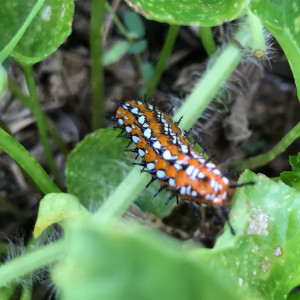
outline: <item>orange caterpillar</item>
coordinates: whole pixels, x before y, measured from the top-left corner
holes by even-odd
[[[231,184],[229,179],[223,175],[217,166],[204,158],[203,154],[196,151],[193,146],[186,139],[187,134],[178,127],[179,122],[174,123],[168,115],[155,109],[154,105],[143,103],[139,101],[131,100],[122,103],[118,100],[114,100],[118,106],[114,120],[118,122],[118,127],[125,131],[127,135],[121,135],[130,139],[136,146],[136,148],[128,151],[136,152],[142,159],[142,163],[137,163],[145,168],[147,172],[152,175],[152,179],[148,185],[157,179],[161,185],[159,192],[163,189],[168,189],[171,193],[167,202],[175,196],[193,203],[202,204],[221,207],[227,222],[228,218],[226,211],[223,206],[228,202],[229,197],[232,193],[232,189],[240,185]]]

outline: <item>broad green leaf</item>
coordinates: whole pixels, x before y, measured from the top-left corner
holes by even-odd
[[[132,54],[135,54],[140,53],[146,49],[148,44],[147,41],[148,40],[141,40],[135,43],[129,48],[128,52]]]
[[[213,0],[209,1],[205,0],[189,0],[181,1],[171,0],[167,1],[163,0],[126,0],[129,6],[139,13],[143,15],[145,18],[154,20],[160,22],[165,22],[170,24],[187,25],[198,25],[208,27],[220,25],[224,22],[236,19],[239,16],[243,13],[248,1],[242,0]]]
[[[91,300],[102,299],[108,300],[129,299],[162,299],[166,300],[213,299],[231,300],[236,299],[253,299],[246,290],[237,291],[237,285],[226,275],[227,273],[217,268],[213,269],[207,267],[206,262],[192,259],[190,253],[194,248],[190,246],[183,247],[177,242],[161,234],[135,226],[131,223],[131,228],[111,226],[94,227],[90,225],[82,226],[71,232],[67,236],[69,248],[68,257],[53,270],[52,277],[61,291],[63,300],[87,299]]]
[[[26,6],[24,3],[18,5],[18,1],[14,0],[3,0],[1,4],[0,17],[0,37],[1,35],[0,44],[0,64],[10,55],[12,51],[19,41],[30,24],[41,8],[45,0],[38,0],[35,2],[26,2]]]
[[[300,221],[300,193],[282,183],[276,183],[262,175],[257,176],[250,171],[246,171],[240,182],[256,181],[256,186],[246,186],[237,190],[233,201],[230,216],[233,226],[237,232],[237,236],[232,236],[228,230],[219,238],[215,247],[212,251],[200,250],[194,257],[205,261],[211,267],[228,269],[228,275],[233,277],[238,284],[242,287],[250,288],[260,299],[285,299],[291,290],[300,284]]]
[[[71,27],[74,10],[74,5],[73,0],[45,0],[44,4],[37,15],[33,20],[21,39],[13,51],[12,54],[20,63],[32,64],[42,60],[55,51],[65,40],[71,32]],[[19,29],[37,1],[29,0],[25,2],[16,0],[4,0],[7,9],[3,11],[2,9],[3,14],[1,20],[1,30],[9,29],[5,35],[6,37],[6,41],[9,41]]]
[[[108,196],[125,177],[129,172],[132,167],[131,162],[135,160],[124,151],[129,141],[123,138],[117,138],[119,132],[112,129],[103,129],[89,135],[79,143],[69,156],[66,168],[66,176],[68,192],[75,195],[85,207],[93,209],[99,206],[99,203],[105,200]],[[162,192],[156,198],[152,197],[159,188],[158,182],[150,186],[137,200],[137,204],[141,209],[151,212],[160,217],[167,215],[172,210],[172,205],[165,206],[164,204],[168,198],[167,192]]]
[[[143,22],[140,16],[137,14],[131,11],[125,13],[123,19],[124,19],[124,23],[128,30],[131,36],[136,39],[140,39],[144,37],[145,33],[145,30]]]
[[[253,13],[259,17],[264,25],[274,36],[282,48],[286,55],[293,73],[298,92],[298,98],[300,102],[300,38],[299,40],[300,32],[300,2],[296,0],[288,0],[284,1],[280,0],[275,0],[271,1],[267,0],[251,0],[251,5],[250,7]]]
[[[74,217],[79,218],[86,218],[89,214],[85,208],[81,205],[77,198],[73,195],[65,193],[49,193],[41,200],[39,210],[38,217],[35,226],[33,235],[35,239],[49,226]]]
[[[103,65],[106,66],[107,66],[118,61],[122,56],[126,54],[130,46],[130,44],[126,41],[121,40],[116,42],[108,49],[104,55],[103,60]]]

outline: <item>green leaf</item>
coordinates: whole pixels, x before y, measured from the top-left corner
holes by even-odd
[[[298,153],[298,155],[289,157],[289,162],[292,168],[292,171],[285,171],[280,174],[280,178],[283,182],[299,191],[300,191],[300,153]]]
[[[289,162],[291,166],[293,171],[300,171],[300,153],[297,154],[299,155],[294,156],[290,156],[289,158]]]
[[[55,223],[58,223],[64,220],[76,217],[77,218],[86,218],[89,214],[86,209],[82,206],[77,198],[73,195],[65,193],[49,193],[41,200],[39,210],[38,217],[35,226],[33,235],[36,239],[46,228]]]
[[[194,256],[200,260],[205,260],[210,267],[221,268],[228,270],[228,275],[234,278],[239,285],[250,289],[262,299],[285,299],[291,290],[300,284],[300,250],[299,246],[300,240],[300,193],[282,183],[276,183],[262,175],[257,176],[250,171],[246,171],[239,182],[256,181],[254,186],[246,186],[237,190],[233,200],[230,218],[237,233],[236,237],[232,236],[227,228],[225,233],[219,238],[213,251],[201,250]]]
[[[151,79],[153,75],[154,71],[154,69],[152,63],[148,62],[144,62],[142,65],[142,68],[141,68],[143,76],[148,83]]]
[[[145,34],[145,30],[143,22],[140,16],[137,14],[131,11],[129,11],[125,13],[123,18],[125,25],[127,28],[131,36],[135,39],[139,39],[143,38]]]
[[[148,40],[141,40],[135,43],[129,48],[128,52],[132,54],[135,54],[140,53],[146,49],[148,44],[147,41]]]
[[[15,9],[17,5],[16,1],[3,0],[1,5],[0,16],[1,21],[0,26],[0,37],[1,35],[0,44],[0,64],[9,56],[16,45],[19,41],[30,24],[41,8],[45,0],[39,0],[34,3],[26,3],[30,5],[20,5],[19,8],[21,9]]]
[[[74,10],[74,5],[73,0],[45,0],[44,4],[37,15],[33,20],[21,39],[13,51],[12,54],[20,63],[32,64],[42,60],[55,51],[65,40],[70,33]],[[8,32],[5,34],[6,38],[6,42],[12,39],[15,34],[19,29],[29,14],[36,1],[32,0],[25,1],[25,4],[15,0],[5,0],[5,6],[9,8],[5,10],[2,9],[3,14],[1,17],[1,31],[7,28]]]
[[[224,271],[219,272],[219,268],[211,269],[202,261],[192,259],[190,253],[192,249],[188,245],[184,248],[177,242],[161,234],[135,226],[128,228],[124,225],[118,227],[110,225],[110,226],[95,227],[90,225],[82,226],[71,232],[67,235],[69,248],[68,257],[53,270],[52,277],[61,290],[64,300],[87,299],[91,300],[102,299],[108,300],[129,299],[162,299],[166,300],[207,299],[221,299],[225,300],[244,299],[253,299],[245,290],[237,291],[237,285],[231,281]]]
[[[180,1],[150,0],[126,0],[127,3],[137,12],[143,15],[145,18],[154,20],[160,22],[165,22],[170,24],[187,25],[196,25],[208,27],[219,25],[226,21],[234,20],[242,14],[246,6],[248,1],[242,0],[213,0],[209,1],[205,0],[197,0],[199,1],[191,0]]]
[[[66,176],[68,192],[77,196],[83,205],[88,208],[98,207],[99,203],[105,200],[108,196],[127,175],[132,167],[131,163],[135,155],[131,157],[124,150],[129,141],[122,138],[116,138],[119,132],[112,129],[103,129],[86,136],[84,140],[79,143],[69,156],[66,168]],[[168,197],[166,192],[160,194],[154,199],[154,194],[159,188],[158,182],[149,187],[137,200],[137,204],[141,209],[151,212],[160,217],[164,216],[170,213],[173,205],[164,205]]]
[[[108,49],[104,55],[103,60],[103,65],[106,66],[107,66],[118,61],[122,56],[126,54],[130,46],[130,44],[126,41],[121,40],[116,42]]]
[[[300,19],[299,15],[300,9],[300,5],[299,1],[293,0],[284,1],[280,0],[266,1],[268,0],[251,0],[251,9],[254,14],[258,15],[264,25],[274,36],[282,48],[286,55],[293,73],[298,92],[298,98],[300,102],[300,41],[299,37],[300,33]]]

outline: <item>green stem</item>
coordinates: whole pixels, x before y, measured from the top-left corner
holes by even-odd
[[[205,50],[208,55],[209,56],[210,56],[216,52],[217,48],[217,47],[213,38],[212,31],[211,27],[199,27],[199,32],[202,43]]]
[[[264,57],[266,52],[265,41],[263,32],[263,28],[262,24],[260,20],[256,15],[252,13],[250,9],[248,9],[249,24],[250,24],[252,40],[253,55],[256,59],[260,59]]]
[[[49,264],[62,259],[65,255],[65,241],[61,240],[51,244],[41,247],[31,252],[23,254],[22,256],[17,257],[12,260],[7,262],[0,267],[0,287],[4,286],[14,280],[31,272]]]
[[[41,166],[27,150],[16,140],[10,135],[1,128],[0,129],[0,148],[13,158],[24,170],[33,180],[36,184],[41,190],[45,194],[53,192],[61,192],[59,188],[55,184],[48,176],[44,169]]]
[[[55,142],[62,153],[66,156],[68,155],[70,151],[67,146],[57,129],[50,118],[41,111],[46,122],[47,129],[49,133]],[[19,99],[19,101],[33,113],[33,108],[30,101],[30,98],[22,92],[21,88],[9,77],[8,78],[8,88],[15,97]]]
[[[297,139],[300,137],[300,121],[296,126],[289,131],[281,140],[278,144],[269,151],[263,154],[244,160],[238,161],[229,166],[231,167],[229,168],[237,168],[241,170],[243,170],[246,168],[253,169],[264,165],[268,163],[281,153],[285,151],[287,147]]]
[[[194,89],[191,94],[187,97],[185,102],[177,112],[174,117],[176,121],[182,116],[184,116],[180,124],[181,124],[182,129],[189,129],[196,121],[219,90],[224,82],[229,78],[231,74],[242,59],[243,53],[237,43],[244,47],[246,47],[250,39],[250,35],[248,23],[244,22],[240,27],[234,37],[237,42],[229,42],[227,46],[224,48],[208,71],[204,75]]]
[[[30,24],[41,8],[44,3],[45,0],[38,0],[37,2],[24,22],[17,32],[14,36],[6,46],[0,53],[0,64],[10,55],[14,48],[22,37],[24,33]]]
[[[126,28],[119,19],[115,13],[113,9],[109,4],[108,2],[105,2],[105,9],[108,11],[112,18],[115,24],[120,31],[126,38],[126,39],[131,42],[135,41],[133,39],[128,32]]]
[[[147,97],[152,97],[153,94],[160,79],[164,69],[166,63],[173,48],[178,32],[180,27],[177,25],[170,25],[169,31],[168,32],[167,37],[160,55],[160,57],[155,69],[153,76],[149,84],[147,92]]]
[[[92,126],[93,130],[103,127],[104,111],[103,102],[104,104],[104,71],[103,67],[102,32],[103,25],[104,19],[104,14],[105,0],[93,0],[92,5],[92,11],[90,27],[90,41],[91,69],[92,91]]]
[[[60,179],[58,170],[56,167],[53,154],[51,148],[47,133],[47,130],[44,117],[40,105],[39,100],[37,96],[35,85],[32,68],[32,65],[26,65],[22,65],[29,92],[32,111],[36,119],[38,131],[46,156],[47,161],[50,169],[54,177],[56,182],[59,183]]]
[[[103,204],[99,210],[93,215],[93,218],[100,223],[106,223],[117,217],[121,217],[128,208],[132,202],[145,187],[145,182],[149,175],[140,172],[140,168],[134,167],[128,175]]]
[[[120,31],[129,42],[131,44],[132,44],[136,41],[135,40],[134,38],[130,36],[130,34],[126,28],[122,23],[110,5],[106,2],[105,5],[105,7],[111,16],[115,24],[118,28]],[[140,53],[136,53],[134,56],[138,70],[140,76],[143,76],[142,67],[142,60],[141,55]]]
[[[20,298],[20,300],[31,300],[32,298],[32,278],[30,278],[30,284],[26,282],[25,286],[23,286],[22,292]],[[27,282],[27,279],[26,280]]]
[[[207,72],[175,116],[175,120],[178,120],[182,114],[186,117],[182,120],[184,129],[189,128],[197,119],[214,96],[218,91],[224,81],[226,81],[236,66],[240,61],[242,57],[242,52],[238,46],[234,43],[229,43],[227,46],[216,60],[213,66]],[[138,194],[138,193],[145,188],[147,176],[144,174],[140,174],[140,169],[135,167],[104,203],[94,215],[97,222],[106,222],[113,218],[122,216],[122,215]],[[248,24],[243,24],[235,36],[238,42],[244,47],[250,39]]]

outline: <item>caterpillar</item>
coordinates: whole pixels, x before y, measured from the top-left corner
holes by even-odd
[[[153,181],[158,180],[162,186],[158,192],[165,189],[171,192],[167,202],[171,200],[175,196],[193,203],[221,207],[223,213],[230,227],[233,234],[235,233],[229,222],[228,216],[224,205],[229,201],[233,189],[241,185],[231,183],[229,179],[223,175],[218,167],[207,159],[205,159],[203,153],[197,152],[194,147],[197,141],[192,144],[189,143],[187,139],[188,132],[185,132],[178,127],[180,120],[174,123],[169,115],[156,109],[154,104],[143,103],[135,100],[130,100],[123,103],[115,99],[112,100],[119,106],[113,119],[119,124],[115,127],[122,129],[122,133],[119,136],[130,139],[129,145],[133,142],[137,148],[128,150],[136,153],[142,159],[142,163],[133,163],[143,167],[143,171],[150,173],[153,176],[147,186],[149,186]]]

